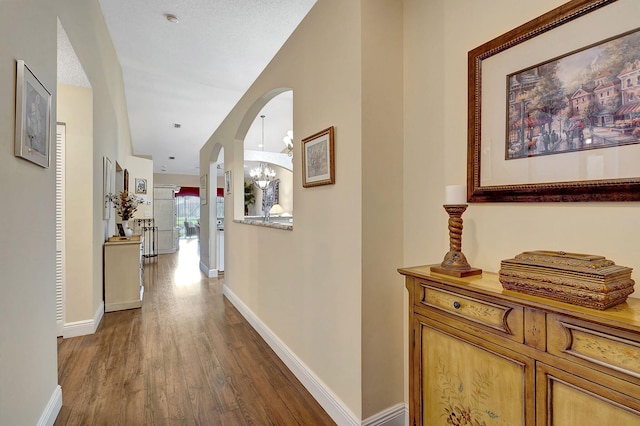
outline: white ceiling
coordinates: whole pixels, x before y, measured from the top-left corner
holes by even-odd
[[[166,0],[99,0],[114,45],[122,68],[134,154],[153,156],[155,173],[161,173],[164,168],[167,173],[199,175],[199,150],[270,61],[317,0],[183,0],[179,2]],[[292,127],[292,96],[290,91],[279,96],[265,107],[265,151],[281,152],[284,147],[282,139]],[[259,150],[257,146],[262,137],[261,122],[259,116],[245,138],[245,148]],[[165,18],[169,13],[179,17],[179,23],[173,24]],[[176,129],[173,123],[178,123],[182,126]]]

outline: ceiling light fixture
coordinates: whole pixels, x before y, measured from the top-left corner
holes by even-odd
[[[170,22],[175,24],[179,23],[179,20],[175,15],[171,14],[166,14],[166,19]]]
[[[269,167],[266,163],[260,162],[259,166],[253,169],[249,173],[254,185],[259,189],[263,191],[263,207],[264,221],[269,222],[269,212],[273,204],[273,201],[269,201],[266,195],[266,191],[276,174],[274,170]],[[264,121],[265,115],[261,115],[262,121],[262,152],[264,152]]]

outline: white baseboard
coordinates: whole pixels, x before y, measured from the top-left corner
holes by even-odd
[[[63,337],[66,338],[75,337],[92,334],[96,331],[103,317],[105,309],[104,302],[101,303],[92,320],[86,320],[73,322],[69,323],[65,323],[63,329]]]
[[[135,300],[133,301],[118,303],[107,304],[105,307],[105,312],[113,312],[117,311],[124,310],[139,308],[143,305],[141,300]]]
[[[214,277],[214,278],[218,276],[218,270],[216,269],[209,269],[207,265],[205,265],[201,260],[199,264],[200,265],[200,269],[206,276],[210,278]]]
[[[342,426],[406,426],[408,419],[408,406],[403,403],[398,404],[361,422],[337,396],[316,376],[314,372],[289,349],[233,292],[225,285],[223,289],[223,293],[243,316],[274,351],[277,355],[336,423]]]
[[[404,426],[408,425],[408,404],[400,403],[369,418],[363,421],[362,426]]]
[[[361,422],[331,390],[317,377],[313,371],[292,352],[226,285],[223,288],[223,293],[254,328],[310,393],[329,415],[338,425],[351,426],[360,426]]]
[[[38,421],[37,426],[53,426],[56,419],[61,409],[62,405],[62,390],[60,386],[61,385],[57,385],[48,403]]]

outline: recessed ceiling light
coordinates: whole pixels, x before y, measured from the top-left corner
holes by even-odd
[[[265,145],[262,144],[258,144],[258,147],[261,148]]]
[[[179,123],[173,123],[173,127],[176,128],[181,128],[181,124]]]
[[[179,20],[175,15],[171,14],[167,14],[166,17],[166,19],[170,22],[175,24],[179,23]]]

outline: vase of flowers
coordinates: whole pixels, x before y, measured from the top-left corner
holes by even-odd
[[[128,220],[124,220],[123,219],[122,224],[124,231],[126,237],[129,237],[133,235],[133,230],[130,228],[129,227]]]
[[[108,194],[107,197],[109,201],[113,203],[116,212],[121,218],[126,237],[132,236],[133,232],[128,225],[129,220],[137,210],[138,206],[145,201],[141,198],[129,193],[126,191],[122,191],[117,194]]]

